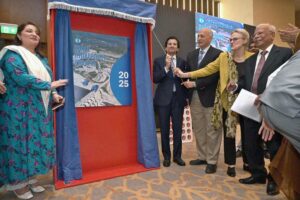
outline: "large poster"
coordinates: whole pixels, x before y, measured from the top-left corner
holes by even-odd
[[[131,89],[130,56],[130,51],[129,47],[130,42],[129,38],[125,37],[100,34],[80,31],[72,31],[74,48],[73,46],[73,63],[74,85],[75,107],[82,107],[113,106],[130,105],[132,101]]]
[[[205,28],[210,28],[213,32],[214,36],[211,44],[215,47],[224,51],[230,51],[230,42],[229,44],[230,33],[235,29],[240,28],[244,28],[244,27],[243,23],[236,22],[216,17],[207,15],[200,13],[196,13],[195,15],[196,29],[195,28],[196,47],[197,49],[197,34],[198,30]]]

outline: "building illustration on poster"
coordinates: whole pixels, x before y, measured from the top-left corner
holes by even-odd
[[[73,39],[73,63],[74,85],[75,107],[118,106],[131,105],[132,100],[131,89],[130,56],[130,42],[129,38],[125,37],[100,34],[78,31],[72,31]]]
[[[210,28],[213,32],[214,35],[211,45],[223,51],[230,51],[230,45],[229,40],[231,32],[235,29],[240,28],[244,28],[244,24],[242,23],[232,21],[200,13],[195,13],[195,23],[196,21],[195,37],[196,49],[197,47],[197,34],[198,30],[200,30],[204,28]]]

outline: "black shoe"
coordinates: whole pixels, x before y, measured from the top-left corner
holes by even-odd
[[[242,152],[239,148],[236,152],[236,156],[237,158],[242,156]]]
[[[164,168],[165,167],[169,167],[170,165],[170,160],[164,160],[163,163]]]
[[[174,159],[173,161],[180,166],[185,166],[186,165],[184,161],[180,158],[176,158],[178,159]]]
[[[267,189],[266,190],[268,195],[272,195],[272,196],[280,194],[279,193],[279,189],[277,185],[274,181],[270,181],[269,179],[267,186]]]
[[[250,170],[249,165],[245,165],[245,163],[243,166],[243,170],[246,171],[250,172]]]
[[[239,182],[243,184],[256,184],[254,183],[265,184],[266,182],[266,178],[264,177],[257,177],[249,176],[251,177],[240,179],[239,178]]]
[[[231,177],[235,177],[236,175],[235,167],[228,167],[227,171],[227,175]]]
[[[205,171],[205,173],[210,174],[215,173],[217,168],[217,165],[215,164],[207,164]]]
[[[192,160],[188,163],[191,165],[205,165],[208,163],[204,160],[196,159],[197,160]]]

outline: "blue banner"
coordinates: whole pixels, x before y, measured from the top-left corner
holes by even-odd
[[[155,25],[156,4],[153,4],[137,0],[48,0],[48,9],[62,9],[77,12],[87,13],[92,14],[105,15],[129,20],[137,22],[145,23],[149,23]]]
[[[228,20],[200,13],[195,13],[195,18],[196,26],[195,33],[196,49],[197,47],[197,35],[198,31],[204,28],[210,28],[213,32],[213,39],[211,43],[211,45],[221,50],[226,51],[230,51],[230,44],[229,39],[232,31],[238,28],[244,28],[244,25],[241,23]]]

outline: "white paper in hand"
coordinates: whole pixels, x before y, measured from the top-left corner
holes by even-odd
[[[254,104],[257,95],[246,90],[242,89],[239,94],[231,108],[231,110],[244,116],[258,122],[261,122],[261,118],[256,106]]]

